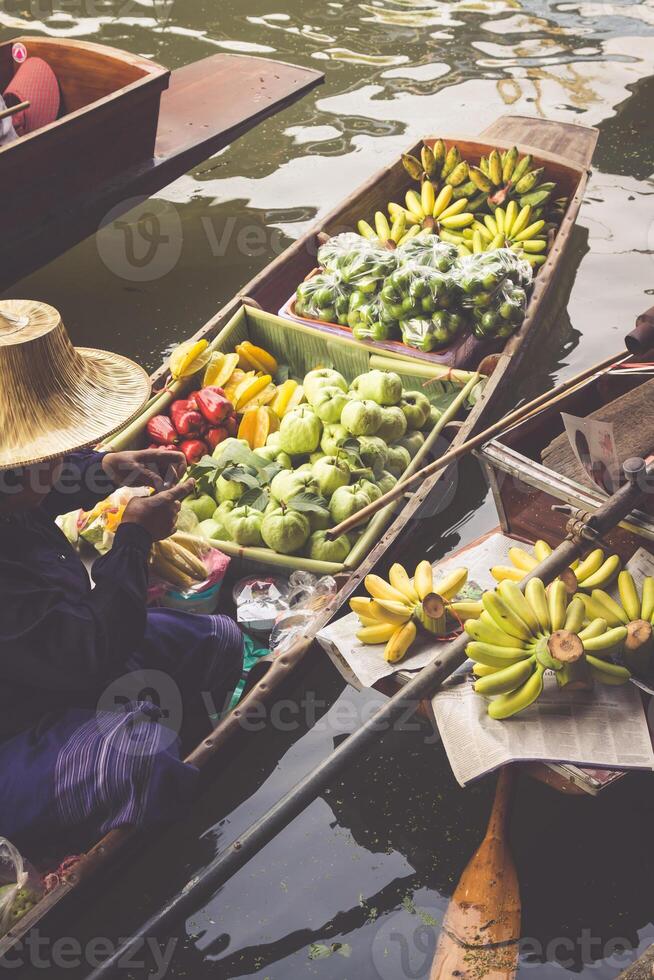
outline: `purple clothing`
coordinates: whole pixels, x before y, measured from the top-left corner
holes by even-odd
[[[18,842],[46,840],[71,828],[91,837],[126,822],[143,826],[172,815],[179,802],[183,807],[195,782],[195,771],[179,761],[178,733],[186,749],[209,732],[209,713],[221,713],[240,677],[244,642],[236,623],[224,616],[201,616],[163,609],[147,610],[147,562],[152,539],[140,525],[120,526],[111,552],[93,564],[94,590],[78,555],[52,520],[59,513],[81,507],[89,509],[112,490],[100,467],[101,455],[88,452],[69,457],[70,467],[77,469],[78,492],[53,491],[38,510],[0,519],[0,829],[0,834]]]

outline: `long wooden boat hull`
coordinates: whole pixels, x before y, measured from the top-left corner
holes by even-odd
[[[271,115],[287,107],[324,80],[322,72],[250,56],[218,54],[172,72],[144,58],[89,42],[27,37],[0,44],[0,90],[12,75],[11,46],[20,39],[29,55],[42,58],[52,65],[61,86],[63,114],[55,122],[0,148],[0,181],[12,193],[3,195],[3,260],[0,270],[0,288],[5,288],[98,231],[110,213],[113,220],[134,206],[135,198],[152,195]]]
[[[495,145],[516,143],[520,147],[532,147],[541,154],[564,156],[579,169],[579,182],[557,242],[556,257],[543,268],[539,276],[528,315],[520,331],[509,340],[503,352],[497,355],[494,368],[482,398],[453,436],[452,445],[456,446],[484,428],[499,411],[536,336],[539,323],[544,319],[545,303],[571,237],[571,230],[581,202],[586,182],[585,170],[589,168],[598,131],[568,124],[511,116],[498,119],[479,138]],[[310,631],[275,661],[265,677],[188,758],[201,769],[216,760],[224,747],[243,731],[244,722],[251,717],[257,717],[262,703],[269,703],[290,675],[304,659],[319,630],[329,622],[378,562],[393,560],[405,545],[409,532],[419,526],[420,512],[427,502],[431,506],[445,499],[449,487],[452,469],[448,469],[425,481],[411,497],[357,569],[343,579],[339,594],[316,618]],[[347,215],[349,223],[365,198],[372,206],[377,199],[370,183],[293,245],[261,274],[251,281],[234,300],[213,317],[196,336],[214,340],[243,305],[243,297],[251,297],[263,307],[270,304],[277,310],[302,275],[312,255],[315,259],[318,232],[341,229]],[[53,892],[0,941],[0,958],[54,908],[124,852],[134,836],[130,830],[115,831],[89,851]],[[155,383],[162,384],[167,370],[163,366],[154,376]]]

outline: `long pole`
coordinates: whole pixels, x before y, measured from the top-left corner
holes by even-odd
[[[440,684],[465,661],[468,638],[463,634],[442,649],[431,663],[352,734],[326,759],[306,776],[243,834],[222,852],[201,872],[188,881],[186,885],[116,950],[114,954],[88,976],[88,980],[100,980],[115,975],[123,958],[143,948],[144,941],[151,937],[157,937],[173,928],[176,922],[194,911],[271,841],[347,768],[350,763],[377,741],[379,735],[407,717],[407,711],[415,712],[421,700],[433,694]],[[611,529],[632,510],[642,493],[638,481],[646,467],[643,460],[625,462],[625,471],[630,479],[588,520],[588,526],[599,536]],[[566,539],[523,582],[537,575],[547,582],[553,581],[580,554],[585,545],[585,541]]]
[[[346,520],[325,532],[329,541],[349,532],[360,524],[366,522],[376,513],[406,493],[407,489],[416,484],[420,484],[453,462],[468,454],[505,430],[509,426],[521,421],[536,410],[558,399],[563,394],[594,375],[602,372],[628,358],[628,353],[625,351],[606,359],[578,374],[552,391],[545,392],[528,403],[513,411],[483,431],[419,470],[409,477],[400,480],[391,490],[368,505]]]

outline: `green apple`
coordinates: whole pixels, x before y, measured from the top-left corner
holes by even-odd
[[[435,406],[430,404],[430,414],[426,424],[424,428],[431,430],[439,421],[442,415],[442,411]]]
[[[245,440],[230,437],[217,445],[212,454],[214,459],[219,459],[226,449],[236,446],[243,446],[249,449],[249,443]]]
[[[403,437],[407,430],[407,422],[405,414],[399,406],[391,406],[387,407],[382,407],[382,423],[376,435],[387,443],[394,443]]]
[[[220,504],[215,510],[212,516],[212,520],[216,523],[226,528],[228,515],[234,510],[237,505],[236,501],[227,500]]]
[[[426,426],[430,416],[431,408],[431,404],[429,400],[422,392],[416,391],[406,391],[399,405],[406,417],[408,429],[413,430],[421,429]]]
[[[396,373],[391,371],[373,370],[365,374],[358,376],[352,384],[351,389],[359,398],[364,400],[369,399],[382,406],[393,406],[398,404],[402,397],[403,388],[401,377]]]
[[[243,484],[225,479],[221,474],[215,484],[215,494],[216,502],[220,504],[226,501],[238,501],[245,491],[245,487]]]
[[[309,462],[313,465],[321,459],[325,458],[326,454],[321,450],[318,450],[310,455]]]
[[[302,473],[306,472],[310,473],[313,472],[313,464],[309,461],[305,461],[307,462],[302,463],[298,466],[296,466],[294,472],[298,473]]]
[[[321,388],[328,385],[337,387],[347,393],[347,383],[344,377],[337,371],[327,368],[321,368],[310,371],[305,377],[303,382],[303,386],[306,399],[311,404],[316,392]]]
[[[262,529],[263,513],[248,506],[234,508],[228,515],[226,519],[226,528],[232,540],[242,547],[254,547],[261,546],[262,542],[261,527]]]
[[[320,494],[329,499],[337,488],[350,484],[350,469],[344,458],[334,455],[324,457],[316,462],[313,466],[313,474],[317,481]]]
[[[397,482],[397,478],[391,473],[387,471],[384,471],[378,480],[377,485],[383,495],[393,489]]]
[[[412,432],[405,434],[402,438],[398,440],[397,445],[401,446],[407,449],[412,460],[424,444],[425,440],[423,433],[417,430],[413,430]]]
[[[224,525],[213,519],[208,519],[201,522],[196,529],[196,533],[201,535],[206,538],[213,540],[226,541],[231,538]]]
[[[345,561],[351,549],[350,541],[346,535],[341,535],[333,541],[329,541],[326,537],[324,530],[320,530],[313,533],[310,538],[307,547],[307,553],[308,557],[314,560],[330,562],[341,564]]]
[[[299,493],[305,492],[319,494],[318,484],[311,467],[309,470],[297,471],[280,471],[273,479],[270,486],[272,496],[275,500],[287,502],[294,496]]]
[[[370,503],[370,498],[359,482],[350,486],[344,486],[336,490],[332,496],[330,503],[330,513],[334,524],[338,524],[357,513]]]
[[[372,400],[360,400],[356,399],[348,402],[342,411],[341,424],[354,436],[368,436],[375,435],[381,425],[382,419],[382,412],[380,406]]]
[[[186,510],[194,514],[200,522],[211,518],[216,506],[215,500],[209,494],[203,494],[197,497],[190,497],[185,499],[182,504],[182,509]]]
[[[323,435],[321,441],[321,450],[327,455],[334,455],[342,443],[350,437],[349,433],[342,424],[325,424],[323,431]]]
[[[377,436],[362,436],[358,438],[359,448],[359,455],[364,466],[369,468],[375,473],[381,472],[385,467],[388,451],[388,447],[385,441]]]
[[[289,455],[281,450],[278,446],[267,446],[253,449],[254,454],[268,462],[274,462],[283,468],[289,470],[293,468],[291,459]]]
[[[265,516],[261,527],[261,532],[264,543],[275,552],[282,554],[292,554],[300,550],[305,546],[310,534],[310,524],[306,515],[281,507]]]
[[[408,450],[401,446],[398,445],[389,447],[388,452],[388,457],[386,467],[389,472],[395,476],[398,477],[407,469],[411,462],[411,458]]]
[[[316,413],[323,423],[335,424],[339,422],[343,409],[349,400],[349,396],[336,386],[326,385],[315,391],[313,402],[311,403]]]
[[[359,482],[362,490],[368,495],[370,502],[372,502],[378,499],[382,496],[382,492],[379,488],[378,484],[369,480],[363,479]]]
[[[292,456],[316,451],[320,443],[322,432],[322,423],[311,407],[307,405],[303,405],[285,414],[281,421],[279,432],[280,436],[279,445],[282,450]]]

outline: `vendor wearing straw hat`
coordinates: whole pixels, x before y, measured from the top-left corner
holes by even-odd
[[[119,825],[149,826],[183,812],[196,785],[197,771],[180,760],[180,740],[195,743],[209,731],[209,711],[222,711],[241,675],[243,639],[237,625],[227,617],[191,615],[171,610],[146,608],[148,558],[152,543],[172,534],[182,499],[192,491],[192,482],[176,485],[186,466],[182,454],[158,450],[102,454],[88,450],[136,416],[149,395],[149,380],[140,367],[123,357],[101,351],[73,348],[57,311],[43,303],[0,301],[0,834],[23,846],[59,844],[76,848]],[[54,522],[55,517],[76,508],[90,509],[119,485],[151,486],[156,493],[130,501],[110,552],[94,562],[92,588],[85,567]],[[181,717],[165,719],[159,706],[161,685],[178,696]]]

